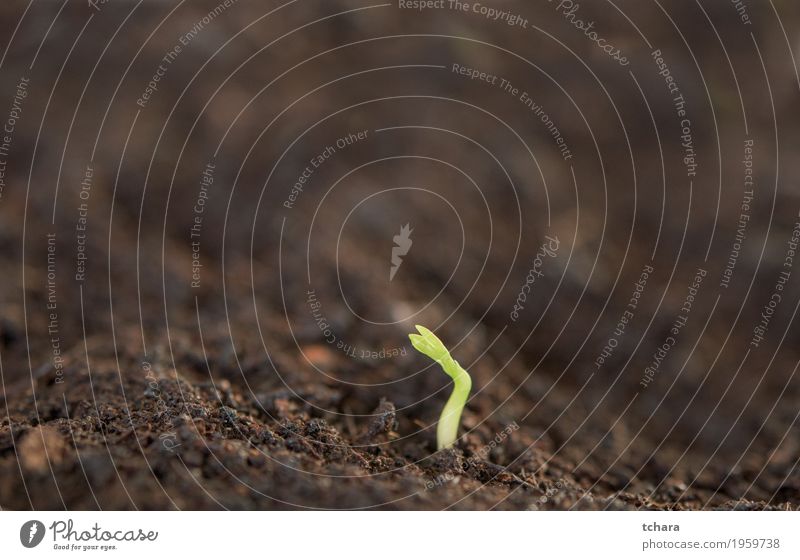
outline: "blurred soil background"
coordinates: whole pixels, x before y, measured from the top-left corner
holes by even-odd
[[[575,14],[628,57],[624,66],[605,53],[551,1],[483,3],[520,19],[489,19],[478,10],[408,9],[360,0],[268,2],[22,2],[0,4],[0,119],[8,126],[0,206],[0,370],[3,386],[0,426],[0,507],[15,509],[383,508],[388,509],[796,509],[800,504],[800,450],[797,310],[800,272],[792,258],[798,227],[800,5],[793,1],[747,2],[743,12],[730,2],[583,2]],[[418,322],[435,330],[474,377],[457,449],[435,453],[435,423],[450,390],[447,377],[412,349],[406,336]],[[393,239],[409,223],[413,243],[390,281]],[[690,119],[691,159],[685,144],[682,118]],[[458,67],[487,73],[471,80]]]

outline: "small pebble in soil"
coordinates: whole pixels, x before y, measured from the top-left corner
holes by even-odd
[[[362,438],[363,441],[371,443],[377,442],[386,439],[379,437],[385,434],[389,434],[397,429],[396,407],[392,402],[382,397],[377,407],[372,413],[372,417],[367,428],[366,434]]]
[[[28,471],[40,474],[45,473],[62,462],[67,450],[63,438],[53,427],[39,426],[28,431],[23,435],[17,446],[17,450],[22,467]]]
[[[227,406],[220,407],[220,412],[222,420],[226,425],[231,426],[235,425],[238,418],[236,410],[232,408]]]

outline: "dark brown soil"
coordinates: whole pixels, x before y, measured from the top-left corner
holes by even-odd
[[[166,362],[153,364],[153,381],[146,380],[138,365],[127,357],[120,357],[121,377],[112,353],[95,352],[92,376],[80,365],[69,365],[66,391],[55,385],[49,372],[34,381],[36,402],[29,387],[13,397],[3,428],[0,497],[5,507],[50,509],[73,508],[238,509],[304,507],[322,508],[583,509],[692,509],[702,506],[714,508],[790,508],[798,489],[782,481],[788,467],[781,459],[768,464],[754,486],[750,484],[762,466],[756,463],[731,477],[722,469],[708,469],[689,491],[684,481],[696,475],[686,469],[673,473],[657,486],[651,481],[664,479],[669,470],[668,459],[651,459],[638,474],[636,470],[645,459],[646,448],[638,461],[608,467],[628,443],[622,432],[611,432],[586,463],[583,451],[570,452],[558,442],[561,433],[545,434],[532,423],[516,430],[489,454],[480,452],[484,445],[508,427],[494,420],[480,424],[481,415],[473,405],[465,414],[464,425],[474,427],[457,450],[434,453],[431,436],[402,437],[417,430],[426,414],[397,413],[391,401],[374,401],[327,386],[297,381],[292,391],[262,384],[250,395],[221,372],[213,381],[203,370],[202,359],[189,353],[175,356],[185,374],[178,376]],[[351,410],[375,405],[374,416],[347,420],[337,419]],[[556,409],[569,403],[565,395],[550,393],[547,406]],[[586,450],[590,441],[572,439],[571,446]],[[328,415],[317,412],[309,403],[332,410]]]
[[[689,188],[674,119],[675,109],[643,38],[616,10],[586,2],[581,13],[631,56],[630,69],[617,66],[545,3],[502,2],[543,33],[447,12],[419,14],[354,0],[298,4],[259,20],[278,4],[240,1],[220,14],[179,54],[146,104],[136,104],[167,51],[218,3],[193,1],[171,13],[166,4],[111,2],[94,12],[79,1],[58,12],[60,4],[11,2],[0,5],[0,35],[10,47],[1,67],[0,122],[24,75],[31,83],[13,139],[0,204],[0,370],[3,386],[0,426],[0,507],[7,509],[613,509],[796,509],[800,506],[799,331],[794,321],[800,298],[800,269],[790,278],[761,345],[750,345],[783,267],[800,207],[797,191],[800,87],[786,38],[800,34],[800,10],[794,2],[749,7],[754,24],[745,28],[728,3],[669,2],[669,19],[655,3],[617,3],[668,61],[690,108],[700,169]],[[450,391],[446,376],[409,346],[407,336],[416,322],[435,329],[474,378],[457,448],[436,453],[435,422]],[[547,130],[517,98],[449,71],[454,62],[504,77],[535,95],[569,143],[575,159],[565,161]],[[742,207],[742,139],[755,138],[756,191],[744,243],[728,288],[721,286]],[[707,271],[685,325],[650,382],[642,382],[647,368],[681,316],[698,268]],[[367,137],[340,148],[316,170],[291,209],[283,205],[306,165],[332,143],[364,129]],[[515,321],[509,315],[546,236],[559,238],[558,254],[542,258],[541,275]],[[653,269],[631,321],[599,368],[595,366],[648,265]],[[414,242],[395,278],[388,282],[393,237],[410,222]],[[88,203],[85,278],[76,278],[79,204]],[[204,170],[214,165],[196,251],[191,236]],[[80,198],[88,165],[92,170],[90,196]],[[507,125],[534,147],[536,164]],[[285,38],[284,33],[330,16]]]

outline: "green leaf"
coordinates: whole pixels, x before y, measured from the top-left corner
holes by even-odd
[[[415,325],[419,334],[409,334],[409,339],[416,350],[437,362],[442,368],[454,381],[454,389],[441,414],[437,428],[437,449],[451,448],[457,439],[461,414],[468,398],[472,382],[469,375],[450,354],[442,341],[430,330],[420,325]]]

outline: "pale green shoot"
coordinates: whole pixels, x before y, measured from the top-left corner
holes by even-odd
[[[461,415],[471,389],[472,382],[468,373],[453,359],[441,340],[431,330],[419,325],[415,325],[420,334],[413,333],[409,335],[412,344],[416,350],[437,362],[448,375],[453,379],[454,389],[443,410],[437,426],[437,449],[443,449],[452,447],[458,437],[458,431]]]

